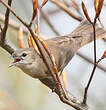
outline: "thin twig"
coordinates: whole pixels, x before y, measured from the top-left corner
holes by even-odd
[[[7,8],[5,15],[5,20],[3,29],[1,33],[1,38],[3,44],[4,42],[6,37],[6,33],[8,28],[9,18],[10,10]],[[8,0],[8,5],[11,6],[12,0]]]
[[[6,41],[5,41],[3,45],[1,39],[0,41],[0,46],[4,49],[9,53],[12,54],[15,50],[11,44],[12,43],[10,43]],[[1,34],[0,36],[1,38]]]
[[[76,12],[78,12],[80,16],[82,16],[83,17],[80,11],[80,10],[79,6],[81,5],[77,4],[78,3],[74,0],[69,1],[71,2],[67,1],[64,2],[68,2],[66,4],[68,8],[74,8]],[[50,10],[49,9],[47,13],[50,15],[55,14],[61,11],[62,10],[55,8],[57,9]]]
[[[71,1],[73,5],[72,6],[74,9],[75,7],[75,10],[79,13],[80,17],[81,15],[83,19],[84,19],[80,9],[80,6],[76,0],[73,0]]]
[[[89,87],[93,78],[95,71],[95,70],[97,66],[96,57],[97,59],[96,54],[96,34],[95,27],[97,18],[95,16],[93,24],[91,21],[90,23],[92,24],[94,36],[94,66],[89,80],[85,89],[84,94],[83,103],[86,104],[87,99],[87,95]]]
[[[87,99],[87,95],[88,89],[93,78],[96,68],[99,63],[100,62],[104,59],[101,57],[94,65],[90,78],[84,92],[84,96],[83,103],[86,104]]]
[[[0,46],[10,53],[11,55],[14,51],[14,49],[9,45],[11,44],[8,44],[5,38],[6,38],[6,33],[8,28],[9,16],[10,10],[7,8],[5,15],[4,27],[2,28],[1,26],[0,39]],[[12,0],[8,0],[8,5],[10,5],[11,7]]]
[[[26,34],[28,34],[28,30],[26,29],[27,28],[22,25],[13,20],[14,19],[9,18],[9,26],[14,29],[16,30],[20,30],[19,29],[21,26],[23,28],[23,32]],[[5,19],[5,16],[0,13],[0,21],[4,23]]]
[[[92,23],[93,27],[94,37],[94,64],[96,64],[96,60],[97,59],[96,55],[97,57],[96,52],[96,31],[95,30],[96,18],[95,19],[93,25]]]
[[[64,4],[69,8],[69,7],[74,8],[77,13],[82,17],[83,17],[81,13],[81,11],[79,7],[80,5],[77,4],[79,3],[75,1],[77,0],[70,0],[72,1],[64,0]]]
[[[41,9],[37,8],[37,33],[41,32],[40,31],[40,10]]]
[[[91,58],[90,58],[87,56],[86,56],[80,52],[77,52],[77,55],[89,62],[89,63],[94,64],[94,63]],[[106,68],[99,64],[96,66],[103,71],[106,72]]]
[[[9,5],[2,0],[0,0],[1,3],[10,10],[15,17],[26,27],[28,28],[30,26],[22,19],[21,18],[21,17],[17,15],[15,11],[13,10],[12,9]]]
[[[50,21],[47,14],[42,10],[41,11],[42,15],[45,20],[50,27],[56,35],[60,35],[59,32],[55,29],[53,25]]]
[[[62,3],[56,0],[51,0],[51,2],[55,3],[57,6],[63,10],[73,18],[79,21],[82,21],[84,19],[82,17],[75,14],[66,6]]]
[[[82,1],[84,13],[89,22],[92,24],[94,36],[94,66],[89,80],[85,89],[84,93],[83,104],[86,104],[87,100],[87,93],[92,80],[95,72],[95,70],[98,64],[102,59],[102,58],[97,61],[96,52],[96,33],[95,28],[96,22],[100,14],[103,4],[103,0],[102,0],[98,2],[98,7],[96,7],[97,3],[96,5],[96,1],[95,0],[94,6],[95,6],[95,10],[96,14],[95,15],[94,22],[91,21],[89,15],[87,13],[86,7],[85,6],[83,2]]]

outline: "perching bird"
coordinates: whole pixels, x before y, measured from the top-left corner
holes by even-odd
[[[80,25],[70,34],[65,36],[62,36],[45,40],[45,42],[47,45],[50,51],[53,55],[55,59],[58,70],[58,72],[62,70],[69,62],[75,54],[79,48],[80,48],[85,45],[89,43],[94,40],[93,33],[93,28],[91,24],[86,20],[83,20]],[[47,86],[52,89],[54,89],[56,85],[52,77],[47,68],[42,59],[36,52],[33,48],[34,47],[30,47],[30,48],[19,49],[15,51],[12,55],[12,56],[14,59],[14,61],[11,66],[16,66],[20,68],[23,72],[29,75],[34,78],[37,78],[43,83]],[[100,28],[96,23],[96,38],[102,38],[106,37],[106,31],[102,28]],[[55,91],[56,93],[56,90]]]

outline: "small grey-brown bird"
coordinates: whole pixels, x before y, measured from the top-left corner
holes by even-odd
[[[64,36],[53,38],[46,40],[45,41],[50,51],[53,55],[55,59],[56,64],[58,69],[58,72],[62,70],[69,62],[75,54],[76,53],[78,49],[92,41],[93,41],[93,28],[91,24],[86,20],[85,20],[81,22],[81,23],[71,34]],[[16,66],[20,68],[23,72],[29,75],[34,78],[37,78],[43,83],[47,86],[52,89],[54,89],[56,85],[55,84],[52,77],[43,61],[41,57],[34,51],[33,47],[28,48],[20,49],[16,51],[12,54],[12,56],[14,59],[14,61],[11,66]],[[102,38],[106,37],[106,31],[102,28],[100,28],[96,23],[96,38]]]

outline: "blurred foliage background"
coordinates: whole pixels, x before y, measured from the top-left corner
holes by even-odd
[[[36,79],[34,79],[25,74],[19,69],[15,67],[9,68],[8,69],[8,65],[13,61],[9,58],[10,56],[6,51],[1,48],[0,49],[0,110],[55,110],[60,110],[58,109],[65,110],[73,110],[72,108],[62,103],[61,102],[56,94],[53,93],[39,81]],[[85,60],[80,57],[80,56],[76,55],[75,56],[69,64],[65,69],[67,77],[67,88],[71,93],[77,97],[77,98],[82,99],[84,88],[86,85],[91,72],[93,66]],[[94,78],[91,85],[89,89],[88,98],[88,102],[89,106],[95,110],[106,110],[106,92],[105,94],[106,88],[106,71],[100,70],[102,69],[97,68]],[[53,25],[60,34],[63,35],[71,33],[73,29],[75,29],[79,23],[78,21],[74,20],[68,15],[63,11],[62,11],[52,3],[48,2],[44,7],[43,10],[48,16]],[[32,0],[13,0],[12,7],[18,14],[19,15],[24,18],[25,21],[29,22],[31,18],[32,10]],[[41,16],[40,32],[49,38],[52,36],[56,36],[45,21]],[[19,48],[18,42],[17,41],[18,31],[17,31],[13,29],[9,28],[8,33],[8,39],[17,47],[15,48]],[[93,43],[90,44],[80,49],[79,51],[85,55],[92,59],[93,53]],[[97,41],[97,57],[99,58],[103,52],[106,48],[106,42],[105,42],[101,39]],[[85,2],[89,12],[90,15],[93,19],[94,11],[93,4],[92,0],[82,0]],[[104,26],[106,26],[106,6],[104,6],[101,14],[101,18],[103,22]],[[5,10],[5,8],[0,4],[0,13],[4,14]],[[106,67],[106,60],[105,60],[101,62],[101,64],[105,69]],[[55,13],[50,14],[51,11],[56,9],[60,11]],[[19,22],[11,13],[11,18],[18,22],[19,24]],[[81,5],[81,0],[77,0],[79,5]],[[43,0],[39,0],[40,2]],[[26,40],[26,35],[25,38]]]

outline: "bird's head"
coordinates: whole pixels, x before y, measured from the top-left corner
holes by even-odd
[[[15,51],[12,55],[13,60],[14,60],[12,64],[11,63],[9,67],[14,66],[20,67],[32,64],[35,58],[35,54],[36,54],[33,48],[25,48],[23,49],[19,49]]]

